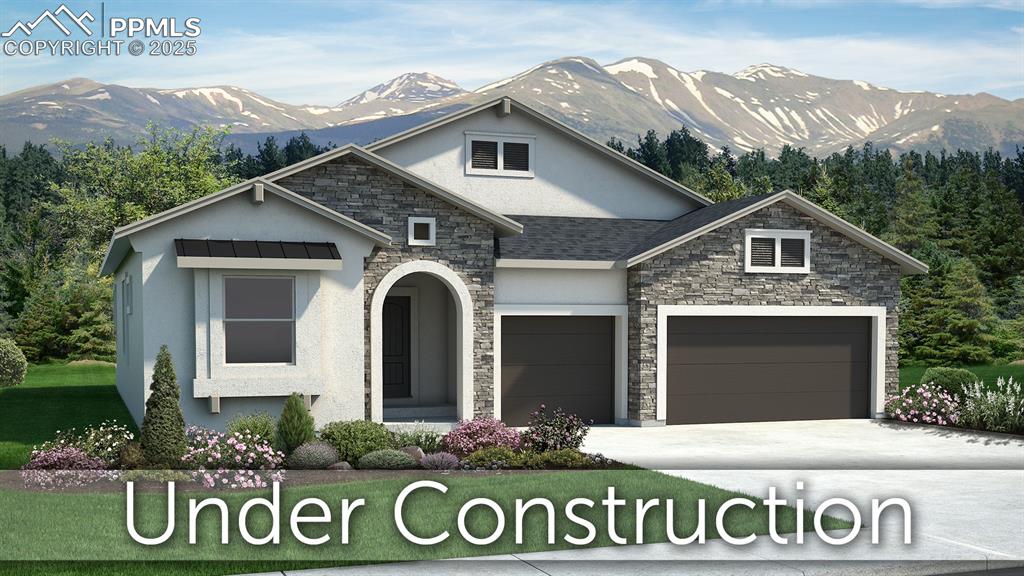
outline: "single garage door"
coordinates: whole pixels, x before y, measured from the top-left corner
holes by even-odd
[[[870,375],[870,318],[812,317],[670,317],[668,323],[667,360],[667,424],[855,418],[869,417]]]
[[[595,316],[503,316],[501,322],[501,419],[511,425],[520,426],[528,424],[529,414],[545,404],[549,413],[557,407],[596,423],[613,423],[613,335],[614,317]]]

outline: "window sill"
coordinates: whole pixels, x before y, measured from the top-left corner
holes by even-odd
[[[792,267],[747,267],[744,273],[753,274],[809,274],[810,272],[809,267],[800,268]]]
[[[472,169],[466,168],[466,176],[479,176],[495,178],[531,179],[535,177],[533,172],[511,171]]]
[[[301,374],[294,377],[280,378],[256,377],[193,379],[193,398],[206,398],[211,396],[228,397],[274,397],[287,396],[294,392],[309,395],[322,395],[325,389],[325,383],[321,378],[311,377],[307,374]]]

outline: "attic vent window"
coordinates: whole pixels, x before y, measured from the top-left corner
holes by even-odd
[[[749,273],[810,273],[810,230],[779,230],[747,229],[745,233],[745,271]]]
[[[476,132],[466,132],[466,175],[480,175],[529,178],[533,176],[535,138],[533,136],[496,134]]]
[[[432,217],[410,217],[408,221],[408,246],[436,246],[436,219]]]

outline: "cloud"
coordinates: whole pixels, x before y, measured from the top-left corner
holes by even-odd
[[[525,3],[510,11],[507,4],[407,2],[341,14],[326,6],[321,20],[290,29],[253,28],[205,29],[199,43],[199,55],[191,58],[75,58],[73,75],[136,86],[176,87],[219,84],[238,85],[289,103],[335,104],[368,87],[408,71],[429,71],[452,79],[470,89],[519,72],[546,60],[569,55],[589,56],[604,64],[630,56],[656,57],[681,70],[703,69],[732,72],[758,62],[769,62],[828,77],[863,80],[903,90],[927,90],[951,93],[991,90],[1016,98],[1023,95],[1020,85],[1022,62],[1019,32],[1006,31],[961,37],[866,34],[819,34],[783,35],[743,25],[732,18],[715,19],[702,12],[693,14],[670,5],[577,3],[560,5]],[[40,69],[49,75],[53,68],[6,67],[5,75],[32,84],[40,83]]]

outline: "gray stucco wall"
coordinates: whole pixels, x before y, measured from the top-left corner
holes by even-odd
[[[632,267],[627,272],[629,324],[628,418],[633,421],[648,422],[656,420],[656,381],[657,307],[664,304],[701,305],[884,306],[887,310],[886,327],[886,389],[890,394],[898,388],[898,310],[900,270],[898,265],[784,204],[779,202]],[[753,274],[744,272],[744,230],[750,228],[811,230],[811,270],[809,274]]]
[[[370,302],[378,284],[387,273],[400,264],[420,260],[430,260],[446,266],[457,274],[470,292],[474,313],[473,341],[474,415],[493,415],[493,317],[494,295],[494,232],[493,225],[403,181],[392,175],[360,160],[346,156],[308,169],[282,179],[278,183],[321,204],[393,236],[396,245],[376,249],[365,261],[364,279],[365,301]],[[407,221],[410,216],[435,217],[437,225],[435,246],[408,246],[407,241]],[[370,329],[369,306],[365,306],[365,397],[366,417],[370,416]]]
[[[145,359],[143,354],[144,334],[143,311],[143,300],[144,296],[142,266],[143,258],[139,252],[131,251],[114,274],[114,304],[115,338],[117,353],[116,385],[120,395],[132,417],[137,423],[141,423],[145,408],[145,401],[148,395],[148,384],[140,385],[145,379]],[[132,284],[131,293],[131,314],[125,314],[124,305],[125,296],[124,281],[130,278]]]

